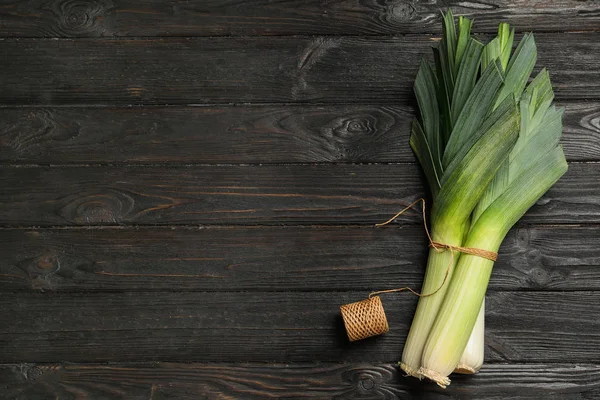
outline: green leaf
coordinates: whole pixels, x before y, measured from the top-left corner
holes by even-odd
[[[471,221],[473,225],[490,204],[504,192],[510,183],[509,176],[509,162],[507,158],[501,165],[493,179],[488,186],[474,210]]]
[[[498,36],[491,40],[485,47],[482,56],[481,70],[484,71],[490,63],[497,59],[500,61],[502,71],[505,72],[508,66],[514,38],[514,29],[511,30],[509,25],[505,23],[500,23],[498,30]]]
[[[468,45],[471,40],[471,34],[472,20],[469,19],[462,16],[460,16],[458,20],[458,38],[456,50],[456,55],[455,64],[460,67],[462,61],[463,55]]]
[[[507,120],[511,120],[515,118],[519,121],[519,110],[514,98],[508,97],[501,104],[501,105],[485,118],[475,131],[460,147],[452,160],[444,170],[444,174],[441,181],[442,187],[446,184],[445,180],[448,177],[470,150],[471,147],[483,136],[496,125],[505,123]],[[517,125],[517,137],[519,129]]]
[[[455,84],[451,108],[451,115],[453,126],[460,114],[467,100],[473,91],[477,78],[479,66],[484,45],[475,39],[470,39],[464,51],[464,56],[460,65]]]
[[[494,177],[499,167],[507,157],[518,137],[519,125],[519,112],[514,100],[511,105],[508,101],[510,107],[500,107],[486,119],[482,126],[462,147],[453,161],[445,171],[441,181],[441,188],[432,208],[432,226],[439,223],[443,226],[450,226],[453,221],[458,224],[462,224],[467,221],[471,213],[488,185]]]
[[[435,200],[439,191],[440,185],[439,176],[441,175],[441,171],[436,167],[432,153],[422,128],[420,124],[417,120],[413,120],[410,139],[409,142],[412,149],[416,155],[419,161],[427,179],[432,196]]]
[[[437,97],[440,110],[440,118],[441,140],[444,148],[449,139],[452,128],[452,124],[450,111],[451,107],[450,96],[453,90],[453,86],[450,83],[449,71],[445,62],[445,54],[438,48],[434,48],[433,50],[438,82],[438,88]]]
[[[562,132],[562,118],[563,110],[550,107],[546,112],[542,123],[536,127],[534,132],[527,136],[521,135],[518,140],[509,157],[509,180],[512,181],[524,171],[525,171],[540,158],[558,146]]]
[[[504,86],[495,104],[499,104],[507,96],[511,94],[519,99],[535,65],[537,57],[537,51],[535,41],[532,34],[525,34],[511,58],[507,67]]]
[[[498,38],[495,38],[486,44],[482,53],[481,66],[481,72],[485,71],[488,67],[490,65],[500,58],[501,52],[500,42]]]
[[[500,23],[498,30],[498,35],[500,51],[500,59],[503,71],[507,70],[514,39],[514,29],[511,30],[509,25],[506,23]]]
[[[461,113],[458,118],[448,141],[444,152],[442,166],[448,166],[456,156],[459,150],[470,137],[480,128],[482,123],[488,115],[493,105],[502,83],[501,73],[496,63],[493,63],[486,69],[470,94]]]
[[[418,104],[421,120],[421,125],[429,147],[432,157],[432,161],[437,170],[441,172],[441,167],[442,145],[440,132],[439,111],[437,99],[437,83],[436,78],[430,65],[427,61],[423,60],[422,61],[414,83],[414,89]]]
[[[523,126],[521,130],[523,135],[527,135],[540,124],[552,102],[554,95],[547,70],[543,69],[529,85],[524,94],[521,103],[521,107],[525,112],[522,118],[522,122]]]
[[[521,118],[521,123],[519,137],[508,158],[508,163],[499,170],[500,175],[492,181],[473,213],[473,222],[477,221],[490,205],[508,189],[514,180],[525,172],[540,159],[557,147],[562,133],[562,111],[550,106],[553,96],[552,88],[547,71],[542,70],[528,86],[519,103]]]
[[[444,36],[443,42],[446,48],[446,52],[449,69],[451,73],[453,80],[457,73],[457,67],[455,62],[456,58],[457,37],[456,32],[456,28],[452,11],[449,9],[446,14],[443,14]]]
[[[561,146],[557,146],[545,154],[513,180],[504,192],[489,206],[472,227],[469,237],[481,237],[492,234],[502,239],[510,229],[525,213],[541,197],[550,189],[567,170],[568,166]]]

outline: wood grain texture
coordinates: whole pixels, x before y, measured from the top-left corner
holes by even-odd
[[[370,291],[406,286],[417,288],[421,286],[427,254],[426,237],[421,226],[385,227],[271,227],[147,229],[80,229],[0,230],[0,291],[106,292],[125,291],[265,291],[320,291],[335,290]],[[512,230],[504,242],[490,282],[490,290],[536,290],[555,291],[600,290],[600,227],[524,227]]]
[[[380,162],[414,162],[415,158],[407,144],[413,112],[412,107],[384,106],[299,106],[184,107],[82,108],[0,108],[0,160],[6,162],[25,162],[57,164],[70,163],[118,162],[127,163],[159,163],[164,162],[187,163]],[[579,117],[591,116],[594,110],[590,110]],[[588,136],[584,130],[580,136]]]
[[[78,399],[182,399],[196,400],[200,398],[219,399],[309,398],[314,399],[380,399],[433,400],[450,399],[463,400],[484,398],[493,400],[554,398],[578,400],[595,399],[600,395],[600,366],[593,364],[487,364],[477,376],[456,375],[446,391],[430,383],[402,376],[395,364],[264,364],[216,364],[138,363],[109,365],[90,364],[78,365],[58,365],[6,364],[0,366],[0,385],[6,399],[71,398],[76,395]]]
[[[419,167],[414,164],[343,164],[335,165],[318,165],[219,166],[167,167],[35,167],[3,168],[0,183],[4,189],[0,195],[0,221],[6,226],[170,224],[250,224],[263,225],[282,224],[374,224],[384,221],[424,193]],[[568,172],[522,219],[529,223],[600,223],[600,189],[597,184],[600,177],[600,163],[572,163]],[[406,216],[403,222],[421,222],[418,213]]]
[[[0,104],[24,104],[45,105],[68,104],[99,104],[118,105],[141,104],[241,103],[300,102],[372,104],[413,104],[412,85],[421,57],[431,55],[430,47],[440,38],[408,35],[400,37],[368,38],[345,37],[315,38],[292,37],[288,38],[171,38],[104,40],[100,39],[56,40],[32,39],[4,39],[0,48],[0,66],[3,72],[0,76]],[[600,86],[600,33],[536,34],[539,51],[538,66],[548,68],[551,72],[557,98],[563,100],[599,100]]]
[[[407,142],[414,111],[410,106],[325,106],[282,105],[277,106],[147,107],[107,107],[0,108],[0,163],[66,164],[71,163],[233,163],[384,162],[416,162]],[[600,161],[600,102],[568,102],[558,105],[565,106],[563,144],[567,159],[571,161]]]
[[[20,225],[58,225],[151,224],[225,224],[336,223],[375,223],[386,219],[410,200],[420,196],[424,189],[416,165],[325,165],[318,165],[167,167],[132,167],[4,168],[0,180],[5,189],[0,196],[0,219],[3,224]],[[418,217],[413,216],[412,221],[419,221]]]
[[[237,362],[397,362],[418,300],[409,294],[391,294],[383,299],[390,328],[389,334],[352,344],[348,342],[339,311],[340,305],[364,299],[369,292],[277,292],[269,293],[235,292],[132,293],[0,293],[0,339],[3,345],[0,362],[126,362],[130,361]],[[492,292],[488,294],[486,304],[486,360],[497,362],[579,362],[598,363],[600,359],[600,321],[597,317],[597,305],[600,300],[600,292]]]
[[[313,35],[372,35],[408,33],[436,32],[441,29],[440,10],[450,7],[458,14],[475,18],[477,31],[495,31],[498,23],[504,21],[514,24],[519,31],[554,31],[581,30],[597,31],[600,23],[599,5],[593,1],[562,0],[549,2],[537,0],[441,1],[398,0],[387,2],[372,0],[353,2],[338,0],[325,2],[313,0],[271,1],[248,1],[214,0],[198,2],[174,0],[56,0],[49,2],[42,0],[5,0],[0,5],[3,23],[0,27],[0,36],[17,37],[175,36],[286,35],[308,34]]]
[[[588,161],[597,161],[600,157],[600,104],[596,104],[588,102],[583,102],[579,103],[574,103],[558,104],[566,109],[563,118],[563,135],[562,142],[565,155],[569,160]]]

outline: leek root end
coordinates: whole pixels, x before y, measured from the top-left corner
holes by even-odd
[[[439,386],[444,389],[450,384],[450,380],[448,377],[441,374],[433,370],[427,369],[426,369],[422,367],[416,372],[418,373],[422,376],[427,378],[433,381]]]
[[[400,362],[399,365],[402,370],[408,375],[406,376],[411,376],[420,379],[422,379],[423,376],[416,370],[410,367],[406,364],[402,362]]]
[[[459,364],[454,371],[454,373],[465,374],[476,374],[479,370],[480,369],[475,369],[471,366],[464,364]]]

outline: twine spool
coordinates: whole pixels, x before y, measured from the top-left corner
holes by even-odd
[[[355,341],[389,332],[389,328],[383,306],[379,296],[374,296],[358,302],[344,305],[340,307],[346,330],[350,341]]]

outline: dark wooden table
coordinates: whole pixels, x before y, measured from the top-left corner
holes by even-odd
[[[276,398],[403,399],[600,398],[600,4],[596,1],[435,1],[351,1],[1,0],[0,15],[0,399],[247,399]],[[456,377],[448,390],[401,376],[396,365],[417,301],[412,295],[389,295],[383,298],[392,331],[387,335],[351,345],[345,336],[338,306],[364,298],[371,290],[421,284],[427,244],[416,212],[387,228],[373,228],[426,190],[406,138],[415,103],[410,93],[419,60],[440,36],[440,9],[451,5],[458,14],[474,17],[477,33],[492,34],[499,21],[514,23],[518,32],[535,31],[539,49],[538,65],[550,68],[558,103],[565,108],[564,149],[571,166],[569,172],[523,219],[505,240],[487,295],[486,366],[474,377]]]

